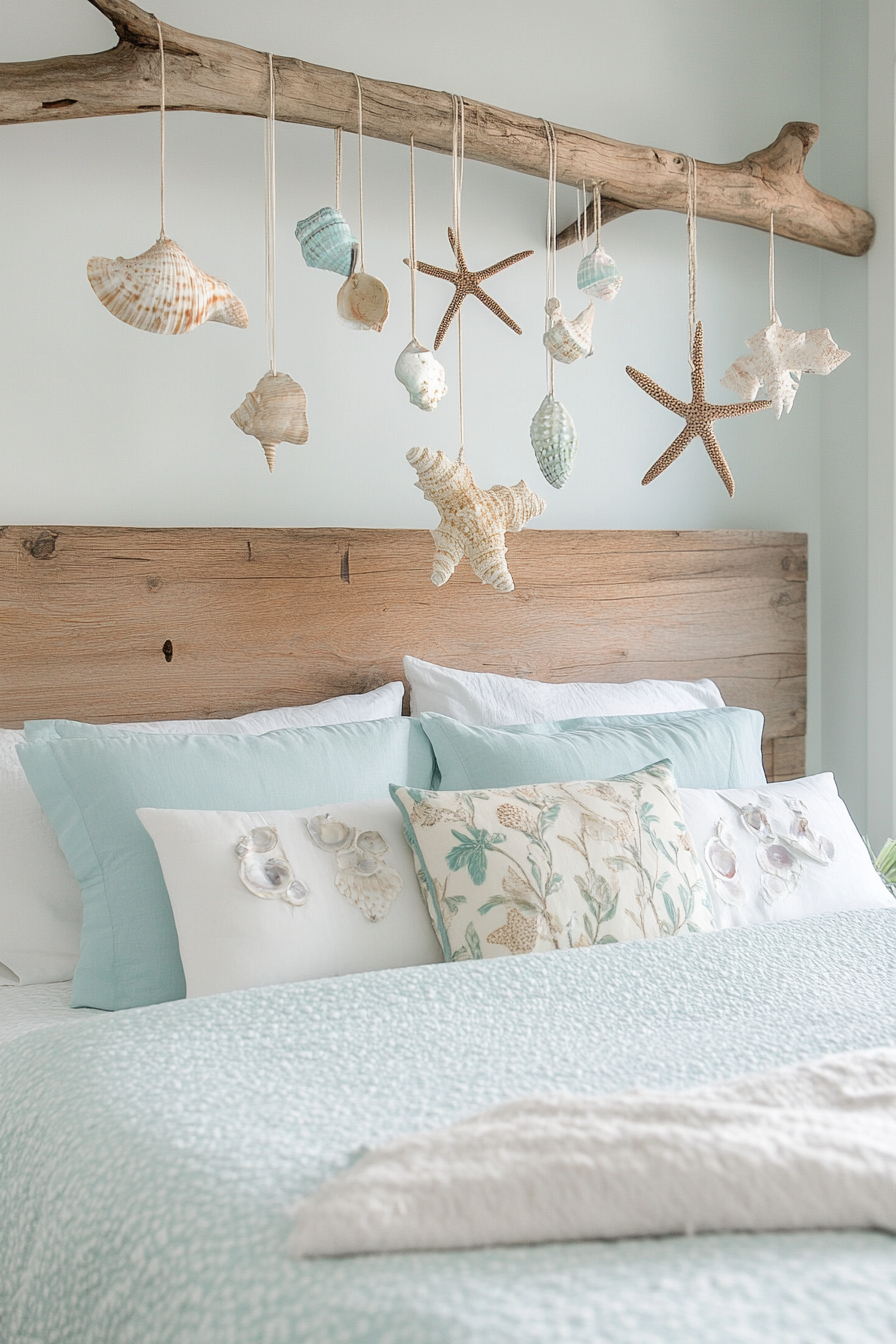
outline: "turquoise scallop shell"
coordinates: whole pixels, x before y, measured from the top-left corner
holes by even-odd
[[[600,247],[596,247],[593,251],[584,257],[579,265],[577,273],[577,285],[579,290],[593,297],[610,301],[616,296],[622,283],[622,277],[612,258]]]
[[[531,423],[530,438],[540,470],[549,484],[556,489],[562,489],[571,474],[578,445],[578,439],[573,421],[563,405],[549,394],[543,400]]]
[[[309,217],[296,223],[295,235],[301,246],[305,262],[311,267],[328,270],[347,277],[352,274],[358,245],[341,213],[334,208],[328,206],[319,210]]]

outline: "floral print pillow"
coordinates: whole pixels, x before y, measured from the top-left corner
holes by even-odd
[[[505,789],[436,792],[393,786],[392,796],[404,816],[406,836],[416,857],[418,881],[446,960],[473,959],[706,931],[715,928],[712,906],[692,848],[670,764],[664,761],[609,781],[544,784]]]

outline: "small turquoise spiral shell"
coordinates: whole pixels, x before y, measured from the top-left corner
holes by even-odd
[[[531,423],[530,438],[540,470],[549,484],[556,489],[562,489],[571,474],[578,445],[578,439],[573,421],[563,405],[549,394],[543,400]]]
[[[305,262],[311,267],[328,270],[347,277],[352,273],[356,249],[358,245],[341,213],[328,205],[296,224],[295,234],[301,246]]]
[[[622,277],[612,258],[600,247],[596,247],[593,251],[584,257],[579,265],[577,273],[577,285],[579,290],[593,297],[610,301],[616,296],[622,283]]]

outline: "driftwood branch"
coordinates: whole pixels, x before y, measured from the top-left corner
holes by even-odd
[[[786,125],[772,145],[731,164],[698,163],[698,213],[704,217],[766,230],[773,211],[778,235],[848,255],[862,256],[871,244],[875,224],[869,213],[818,191],[804,180],[803,163],[819,132],[815,125],[797,122]],[[112,51],[29,62],[0,64],[0,124],[10,124],[153,111],[159,107],[159,56],[155,18],[128,0],[90,0],[113,24],[120,40]],[[559,182],[568,184],[600,182],[605,222],[639,208],[686,212],[687,160],[682,154],[619,142],[592,133],[556,125]],[[268,96],[267,54],[164,26],[168,107],[182,110],[265,116]],[[412,132],[419,147],[446,154],[451,149],[451,95],[363,77],[364,131],[373,137],[406,144]],[[357,100],[353,74],[275,55],[278,120],[333,129],[357,126]],[[468,100],[465,104],[467,157],[538,177],[547,176],[548,156],[543,120]],[[558,237],[563,246],[575,238],[575,223]]]

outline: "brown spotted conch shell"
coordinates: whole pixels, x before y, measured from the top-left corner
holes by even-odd
[[[554,359],[566,365],[593,354],[592,333],[595,312],[593,302],[589,302],[588,306],[577,317],[570,319],[564,318],[559,298],[550,298],[545,307],[551,324],[543,337],[543,343]]]
[[[505,530],[520,531],[528,521],[544,512],[546,504],[523,480],[513,487],[495,486],[485,492],[477,487],[469,467],[438,452],[418,447],[407,452],[407,459],[417,472],[418,484],[426,499],[435,504],[441,516],[440,524],[432,531],[435,547],[431,582],[440,587],[450,578],[461,559],[466,555],[475,574],[486,584],[490,584],[501,592],[513,591],[514,584],[506,563]]]
[[[302,387],[286,373],[269,371],[260,380],[253,391],[249,392],[239,407],[232,414],[231,419],[245,433],[261,441],[270,472],[274,470],[277,444],[284,442],[302,445],[308,441],[309,431],[306,413],[306,395]]]
[[[389,310],[389,295],[384,283],[363,271],[354,272],[343,284],[337,294],[337,312],[343,323],[355,329],[381,331],[387,319]]]
[[[163,235],[149,250],[133,258],[92,257],[87,264],[88,279],[96,295],[113,316],[138,329],[156,334],[182,334],[210,320],[245,329],[248,325],[248,316],[243,305],[226,283],[199,270],[174,241]]]

